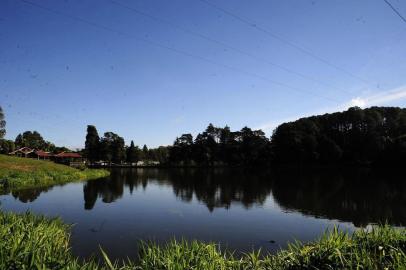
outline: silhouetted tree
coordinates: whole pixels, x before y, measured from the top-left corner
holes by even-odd
[[[87,128],[87,132],[85,144],[85,152],[84,150],[85,155],[90,162],[94,162],[100,158],[100,138],[97,131],[96,127],[92,125],[88,125]]]
[[[0,139],[0,153],[3,154],[7,154],[15,150],[15,145],[13,141],[11,140]]]
[[[387,165],[400,164],[400,160],[406,160],[406,148],[402,141],[406,133],[406,110],[392,107],[374,107],[363,109],[354,107],[343,112],[303,118],[296,121],[280,125],[274,132],[272,138],[272,146],[274,157],[274,162],[304,164],[314,163],[323,164],[335,164],[339,163],[352,164],[366,164]]]
[[[142,149],[142,159],[144,160],[148,160],[149,158],[149,152],[148,148],[146,144],[145,143]]]
[[[401,164],[406,158],[406,109],[387,107],[372,107],[364,110],[354,107],[343,112],[303,118],[296,121],[282,124],[276,128],[270,141],[261,130],[255,130],[245,127],[238,131],[232,132],[228,126],[220,128],[210,124],[203,132],[198,134],[193,142],[192,134],[184,134],[176,139],[169,151],[168,162],[175,165],[185,165],[194,164],[202,166],[224,165],[237,166],[268,166],[272,164],[286,163],[299,165],[310,164],[363,164],[390,165]]]
[[[209,124],[205,131],[197,135],[194,141],[191,134],[184,134],[176,139],[173,146],[170,148],[168,160],[171,164],[187,165],[194,164],[202,166],[224,165],[239,166],[258,166],[269,165],[270,157],[270,144],[264,133],[260,130],[252,130],[246,127],[240,131],[232,132],[228,126],[222,128]]]
[[[135,146],[133,141],[131,141],[131,143],[129,147],[127,148],[127,152],[126,161],[130,163],[136,163],[139,159],[138,154],[138,150]]]
[[[112,132],[106,132],[102,138],[100,144],[100,150],[102,159],[106,161],[118,163],[122,163],[126,158],[125,143],[123,138],[116,134]]]
[[[0,105],[0,139],[3,139],[6,133],[6,128],[5,130],[6,124],[4,113],[2,108]]]

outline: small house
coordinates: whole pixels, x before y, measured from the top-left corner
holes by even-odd
[[[36,150],[38,151],[31,152],[28,156],[32,158],[35,158],[39,160],[50,160],[53,155],[51,153],[40,150]]]
[[[85,160],[84,159],[79,153],[71,152],[61,152],[61,153],[54,155],[53,158],[55,162],[72,166],[79,166],[83,164],[84,164]]]
[[[19,157],[29,157],[30,154],[34,152],[34,149],[32,149],[28,147],[23,147],[21,148],[20,148],[14,151],[9,153],[9,155],[13,155]]]

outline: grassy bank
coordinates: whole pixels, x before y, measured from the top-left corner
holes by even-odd
[[[107,176],[109,172],[105,170],[88,169],[82,170],[75,169],[68,166],[58,164],[48,161],[41,161],[32,159],[13,157],[4,155],[0,155],[0,191],[7,188],[13,190],[47,186],[75,181],[94,179]]]
[[[105,254],[105,261],[97,265],[95,261],[90,260],[86,262],[80,261],[71,254],[69,248],[69,226],[64,224],[58,219],[48,219],[27,213],[22,215],[0,212],[0,269],[148,269],[169,269],[173,270],[188,269],[214,269],[218,270],[227,269],[318,269],[406,269],[406,229],[397,230],[388,226],[376,227],[368,232],[360,230],[351,235],[334,230],[325,234],[318,240],[312,243],[304,244],[296,243],[274,255],[260,256],[260,252],[254,252],[238,257],[228,252],[223,252],[214,244],[207,244],[195,241],[191,243],[171,241],[167,245],[162,247],[152,244],[144,244],[141,249],[138,263],[128,261],[118,264],[112,263]]]

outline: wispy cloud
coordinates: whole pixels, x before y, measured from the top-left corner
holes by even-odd
[[[268,133],[272,132],[276,127],[282,123],[296,120],[299,118],[315,115],[345,110],[351,107],[357,106],[363,108],[372,106],[383,105],[388,105],[392,102],[394,102],[402,99],[406,99],[406,85],[400,87],[383,92],[378,93],[367,96],[360,96],[352,98],[351,100],[340,105],[326,108],[320,109],[316,111],[309,112],[283,119],[275,119],[256,127],[255,129],[261,129]]]
[[[349,102],[348,107],[354,106],[358,106],[362,108],[377,105],[382,105],[405,98],[406,98],[406,85],[389,91],[387,91],[366,97],[357,97],[353,99]]]

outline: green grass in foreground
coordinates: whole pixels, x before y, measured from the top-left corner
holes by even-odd
[[[42,161],[26,158],[13,157],[4,155],[0,155],[0,182],[6,181],[6,184],[0,184],[0,191],[6,187],[13,190],[48,186],[58,184],[63,184],[68,182],[94,179],[104,177],[110,174],[105,170],[90,169],[80,170],[49,161]]]
[[[188,269],[214,269],[218,270],[227,269],[324,269],[406,269],[406,229],[395,229],[389,226],[378,226],[367,232],[360,229],[353,234],[348,234],[334,230],[325,234],[317,241],[306,244],[296,243],[274,255],[261,256],[259,251],[246,254],[238,257],[228,252],[223,252],[214,244],[207,244],[195,241],[191,243],[184,241],[177,242],[173,241],[162,247],[152,244],[142,244],[138,262],[127,261],[113,264],[103,252],[105,260],[99,264],[92,260],[80,261],[72,255],[69,249],[69,226],[62,223],[60,219],[48,219],[27,213],[23,214],[4,213],[0,212],[0,269],[123,269],[169,269],[173,270]]]

